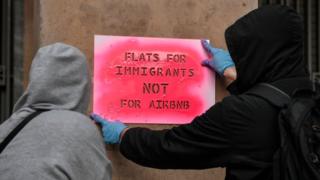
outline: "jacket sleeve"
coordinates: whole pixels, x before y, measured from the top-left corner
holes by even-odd
[[[223,115],[223,107],[222,103],[217,103],[202,115],[198,116],[189,124],[177,126],[171,129],[159,130],[156,131],[145,128],[130,128],[125,134],[120,145],[120,152],[128,159],[143,166],[164,169],[200,169],[225,166],[227,162],[225,156],[228,156],[230,145],[224,124]]]

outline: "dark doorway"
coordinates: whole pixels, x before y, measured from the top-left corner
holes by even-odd
[[[1,24],[0,31],[0,82],[0,123],[7,119],[11,113],[13,106],[15,100],[21,95],[22,89],[22,73],[23,69],[22,52],[22,47],[23,15],[23,0],[17,0],[13,1],[11,0],[2,0],[0,3]]]

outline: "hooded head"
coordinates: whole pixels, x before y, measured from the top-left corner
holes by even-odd
[[[229,89],[235,89],[239,93],[243,93],[258,83],[271,83],[279,80],[300,77],[307,77],[308,73],[303,62],[303,22],[301,16],[300,17],[294,9],[285,6],[274,5],[270,6],[264,6],[253,11],[238,20],[225,31],[225,38],[231,56],[235,63],[237,72],[237,80],[232,83],[229,87]]]
[[[30,108],[28,107],[47,109],[59,109],[76,111],[81,113],[85,113],[88,107],[90,95],[90,86],[91,84],[85,55],[76,48],[62,43],[57,43],[39,49],[32,63],[30,71],[28,87],[22,96],[15,105],[14,112],[15,112],[23,108]]]

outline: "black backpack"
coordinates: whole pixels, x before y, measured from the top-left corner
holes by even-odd
[[[280,134],[280,147],[274,155],[273,166],[273,176],[274,180],[320,180],[320,96],[310,89],[298,90],[294,93],[293,97],[291,97],[279,89],[269,84],[262,83],[249,90],[246,94],[257,96],[264,99],[274,106],[280,108],[280,112],[278,117]]]

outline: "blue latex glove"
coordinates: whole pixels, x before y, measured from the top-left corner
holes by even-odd
[[[105,119],[100,116],[96,114],[91,114],[90,117],[96,122],[102,126],[102,129],[104,140],[107,144],[119,144],[120,142],[120,136],[122,132],[127,126],[121,122],[120,121],[116,121],[112,122],[107,119]]]
[[[223,76],[224,71],[229,67],[235,66],[235,65],[229,53],[229,52],[226,51],[222,49],[212,47],[207,40],[201,40],[202,45],[207,52],[211,55],[212,59],[202,61],[202,65],[206,66],[216,71],[219,75]]]

